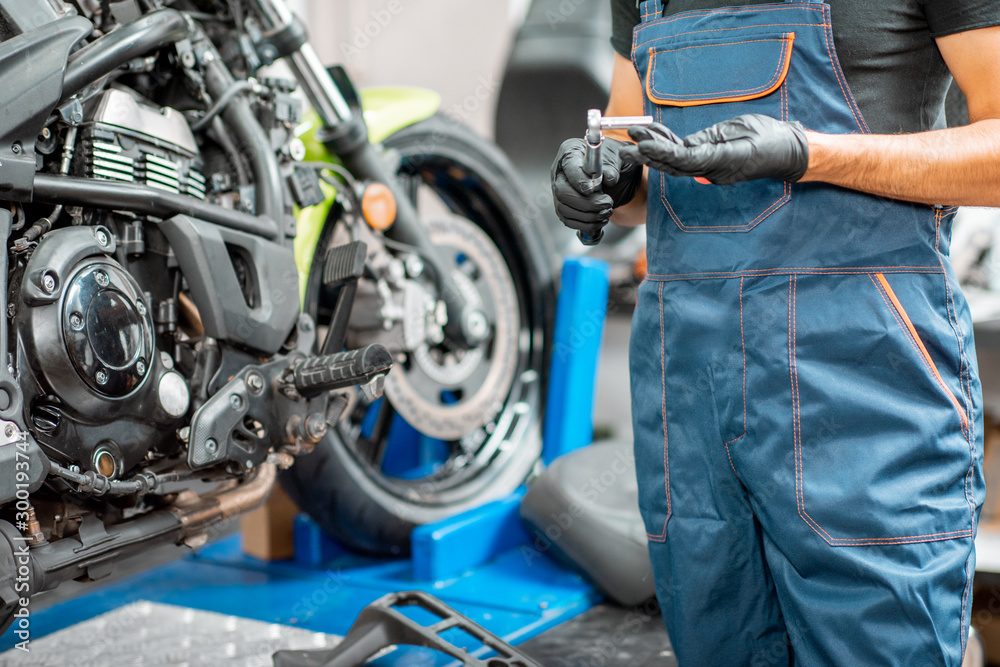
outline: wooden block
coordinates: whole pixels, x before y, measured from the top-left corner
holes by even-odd
[[[1000,425],[992,416],[987,414],[984,418],[984,473],[986,489],[985,501],[982,509],[981,522],[986,523],[1000,519]]]
[[[246,554],[267,561],[289,559],[294,556],[294,519],[300,510],[279,485],[276,485],[269,498],[263,506],[241,518],[242,551]]]

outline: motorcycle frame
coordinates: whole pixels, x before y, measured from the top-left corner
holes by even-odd
[[[204,38],[192,20],[172,9],[160,9],[99,38],[68,56],[72,42],[87,34],[85,18],[60,15],[50,3],[33,3],[31,15],[25,14],[24,0],[0,0],[0,6],[22,34],[34,35],[17,42],[19,58],[5,64],[11,72],[25,55],[37,54],[49,45],[35,46],[29,40],[52,34],[64,56],[43,74],[61,77],[61,85],[32,91],[38,81],[21,81],[21,91],[31,103],[28,112],[0,131],[6,144],[23,143],[22,162],[34,171],[34,137],[56,108],[73,124],[82,119],[73,116],[74,96],[132,59],[188,38]],[[31,551],[31,594],[53,588],[63,581],[88,576],[95,580],[109,573],[113,561],[136,554],[157,543],[201,543],[214,524],[255,508],[265,500],[275,482],[276,464],[265,461],[239,484],[200,496],[195,502],[149,513],[108,527],[92,515],[77,535],[39,546]],[[241,213],[185,196],[172,197],[138,185],[95,182],[73,177],[30,174],[26,179],[22,168],[4,196],[12,200],[129,209],[153,215],[186,215],[279,247],[291,234],[285,225],[283,191],[277,159],[271,151],[263,150],[249,153],[256,188],[256,215]],[[439,252],[427,239],[424,227],[369,137],[381,138],[436,113],[440,101],[435,94],[411,89],[386,89],[364,96],[370,101],[381,95],[379,123],[370,131],[360,110],[321,120],[318,128],[327,152],[322,159],[337,155],[359,180],[385,182],[395,192],[399,209],[392,236],[416,247],[430,260]],[[328,111],[322,101],[345,99],[327,72],[320,67],[302,29],[290,28],[272,25],[271,36],[284,34],[285,56],[300,66],[300,83],[310,92],[319,111]],[[8,326],[0,328],[0,393],[0,415],[10,432],[23,438],[21,393],[18,384],[8,371]],[[238,96],[230,101],[222,117],[244,145],[269,145],[247,101]],[[206,87],[215,100],[235,82],[211,45],[203,52]],[[300,253],[310,261],[333,200],[328,200],[309,214]],[[0,584],[11,576],[8,570],[23,540],[9,524],[0,523]],[[459,325],[467,309],[442,260],[437,260],[443,299]],[[0,234],[10,235],[10,213],[0,213]],[[277,2],[258,0],[257,5],[267,18],[266,7],[285,6]],[[0,309],[6,311],[6,290],[0,294]],[[276,316],[288,323],[284,312]]]

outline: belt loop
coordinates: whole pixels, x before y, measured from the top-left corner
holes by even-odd
[[[662,17],[664,9],[664,5],[663,0],[644,0],[640,5],[641,22],[647,22]]]

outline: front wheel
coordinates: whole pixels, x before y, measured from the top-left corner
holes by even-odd
[[[284,475],[283,484],[300,507],[343,544],[366,552],[397,554],[407,552],[412,529],[508,494],[526,479],[540,457],[547,346],[553,325],[555,297],[553,265],[540,231],[539,212],[527,199],[506,157],[497,149],[454,120],[438,115],[392,134],[383,144],[400,158],[397,176],[416,207],[432,241],[450,258],[455,284],[492,322],[491,334],[483,344],[470,350],[454,349],[432,333],[419,306],[415,326],[412,305],[433,288],[410,275],[400,302],[407,313],[389,332],[364,328],[373,311],[387,312],[374,283],[360,286],[349,335],[351,348],[375,335],[402,341],[382,399],[369,403],[358,393],[336,428]],[[343,240],[343,226],[330,219],[321,237],[306,292],[306,304],[321,326],[329,321],[330,309],[319,284],[327,249]],[[399,260],[413,260],[403,246],[387,244],[387,250]]]

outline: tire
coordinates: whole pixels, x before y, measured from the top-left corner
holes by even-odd
[[[530,204],[508,160],[499,149],[454,120],[437,115],[391,135],[383,145],[401,158],[397,174],[404,182],[429,187],[450,212],[484,231],[502,256],[515,289],[519,320],[516,366],[509,389],[493,422],[482,429],[484,439],[473,454],[457,451],[457,441],[451,443],[452,450],[440,472],[417,479],[401,479],[390,475],[364,458],[354,434],[361,428],[349,418],[346,426],[331,428],[327,437],[283,475],[282,483],[293,500],[341,544],[366,553],[400,555],[408,552],[413,527],[438,520],[505,495],[523,483],[538,463],[541,451],[541,423],[548,358],[547,351],[554,320],[554,263],[541,232],[540,212]],[[338,222],[332,215],[321,236],[306,293],[306,303],[323,326],[319,284],[325,254]]]

